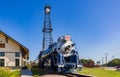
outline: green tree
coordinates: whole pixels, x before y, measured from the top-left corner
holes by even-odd
[[[116,58],[117,59],[114,59],[110,61],[109,61],[107,65],[110,66],[120,66],[120,59]]]

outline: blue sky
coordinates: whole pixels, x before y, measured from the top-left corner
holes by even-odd
[[[105,57],[105,53],[108,53],[108,57],[110,61],[111,57],[113,56],[120,58],[120,4],[119,6],[120,2],[119,0],[0,0],[0,29],[6,33],[25,46],[30,50],[30,60],[34,60],[39,53],[41,49],[42,39],[43,35],[42,31],[44,20],[44,8],[45,4],[49,4],[52,8],[51,13],[51,18],[53,29],[52,35],[55,42],[59,36],[62,36],[66,34],[70,34],[72,36],[72,40],[76,43],[80,58],[86,58],[86,59],[90,58],[95,60],[96,61],[101,60],[101,57]]]

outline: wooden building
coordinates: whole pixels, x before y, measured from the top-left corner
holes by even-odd
[[[22,67],[27,65],[27,61],[29,57],[29,50],[24,46],[12,38],[2,31],[0,31],[0,67],[6,66],[11,67]]]

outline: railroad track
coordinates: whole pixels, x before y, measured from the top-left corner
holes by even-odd
[[[72,77],[91,77],[93,76],[88,76],[79,74],[73,73],[68,73],[70,74],[65,74],[65,76]]]

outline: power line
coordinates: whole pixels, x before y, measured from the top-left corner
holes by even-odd
[[[109,59],[114,59],[116,55],[117,56],[120,55],[120,52],[116,53],[118,54],[112,55],[112,56],[108,58],[108,53],[105,54],[106,63],[107,63]],[[111,52],[114,52],[120,49],[120,46],[118,47],[117,48],[113,50],[111,48]]]

